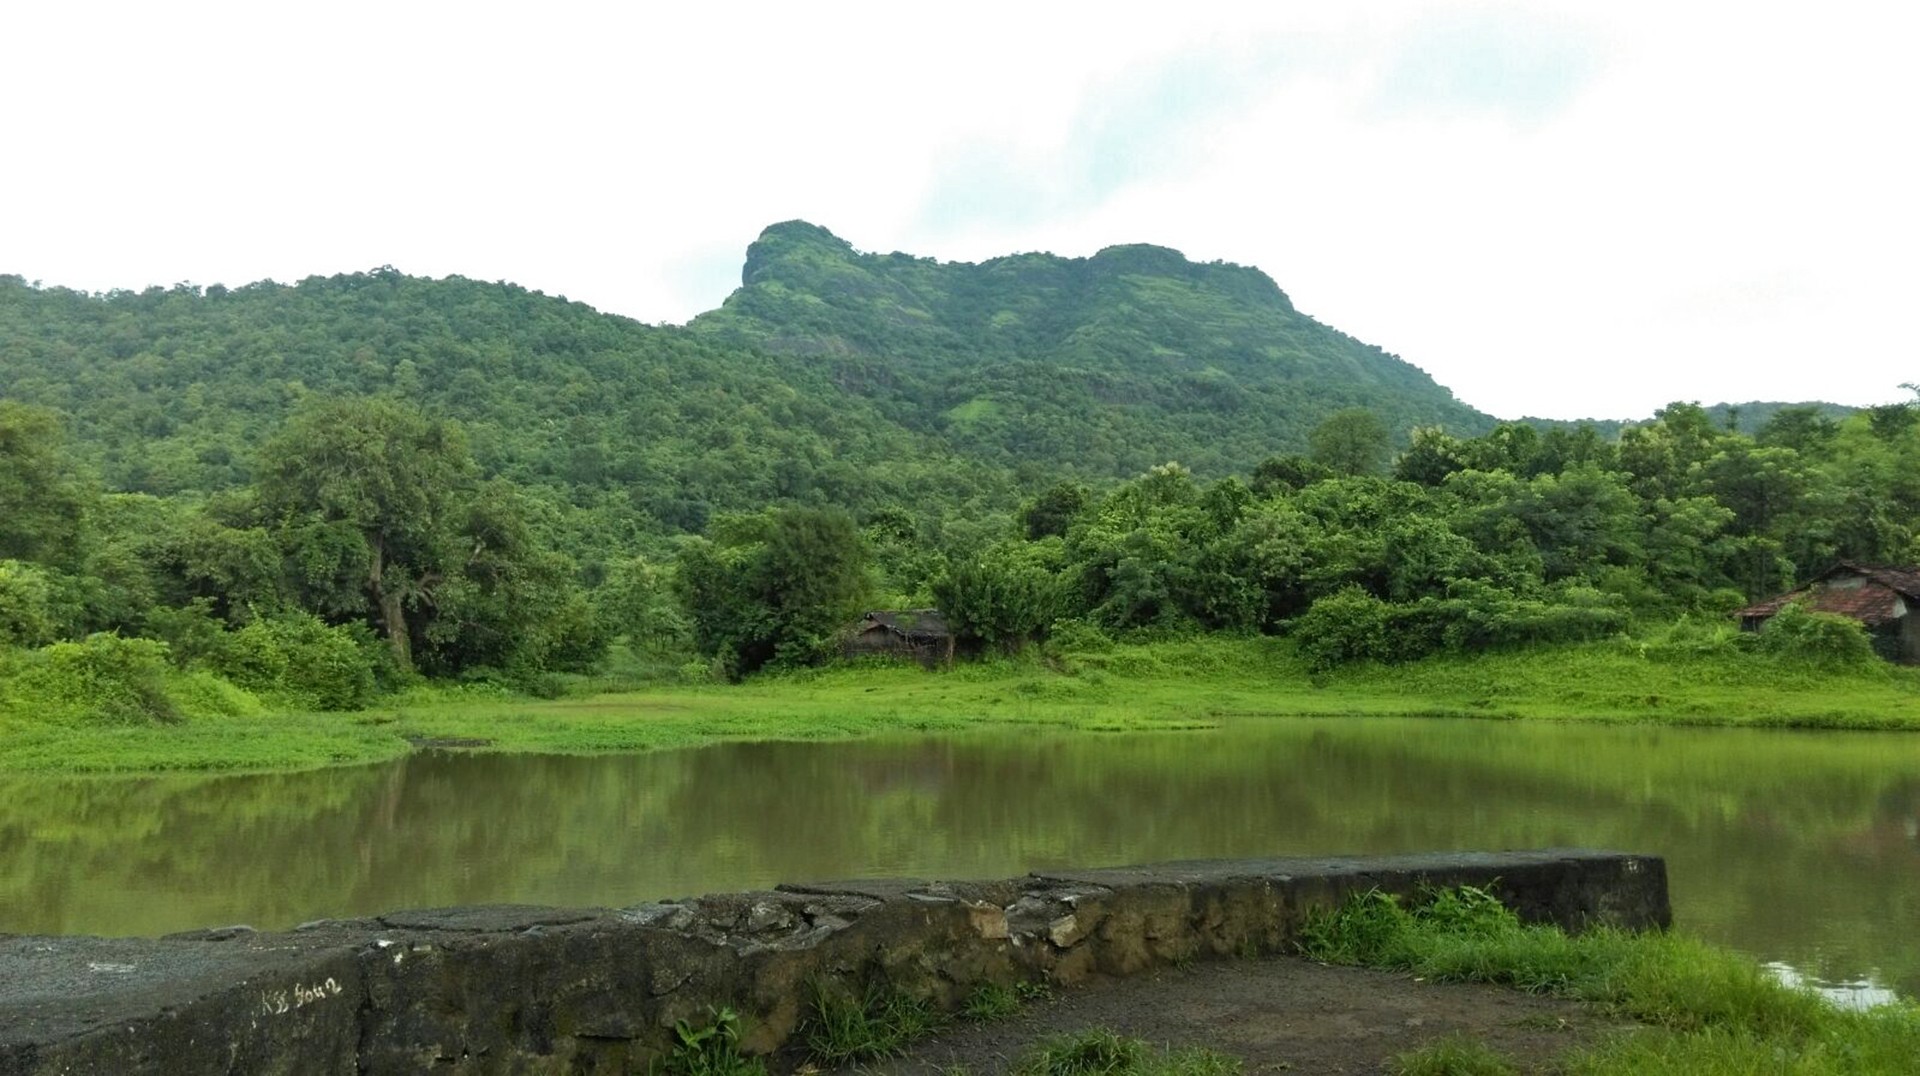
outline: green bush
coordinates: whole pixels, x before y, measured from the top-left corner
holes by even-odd
[[[56,643],[33,654],[9,691],[10,709],[50,723],[80,725],[138,725],[179,722],[184,715],[166,688],[170,667],[165,643],[99,632],[80,642]]]
[[[54,609],[53,588],[47,572],[38,566],[14,560],[0,559],[0,646],[35,647],[51,642],[57,635],[58,624]]]
[[[1394,607],[1356,587],[1349,587],[1317,600],[1306,612],[1291,622],[1290,631],[1312,668],[1322,669],[1357,660],[1390,660],[1396,656]]]
[[[1860,622],[1847,617],[1809,611],[1796,603],[1788,605],[1767,621],[1760,632],[1758,646],[1763,653],[1778,658],[1803,661],[1831,667],[1867,664],[1875,660],[1871,637]]]
[[[222,637],[209,662],[219,672],[239,686],[292,707],[325,711],[358,710],[370,703],[376,692],[375,664],[379,661],[380,648],[355,628],[329,626],[310,614],[291,614],[255,621]]]
[[[1483,580],[1459,579],[1448,584],[1446,597],[1427,596],[1411,602],[1388,603],[1354,586],[1322,598],[1288,626],[1312,668],[1319,670],[1356,660],[1407,661],[1443,651],[1461,652],[1542,643],[1585,641],[1616,633],[1626,628],[1629,617],[1622,599],[1587,587],[1568,587],[1547,591],[1544,597],[1527,596]]]
[[[1082,654],[1111,652],[1115,646],[1114,640],[1096,625],[1082,618],[1056,620],[1049,630],[1046,651],[1051,654]]]

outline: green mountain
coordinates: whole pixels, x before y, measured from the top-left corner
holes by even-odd
[[[0,396],[61,411],[73,446],[112,489],[165,495],[226,490],[249,482],[254,452],[303,402],[321,397],[389,394],[462,422],[483,471],[551,492],[555,501],[602,517],[579,525],[619,542],[639,533],[702,529],[713,510],[754,510],[771,503],[841,504],[857,510],[918,499],[953,505],[984,494],[1004,503],[1005,475],[954,456],[933,439],[890,423],[872,404],[837,387],[820,370],[748,349],[721,346],[681,329],[652,327],[515,286],[454,278],[433,281],[383,269],[286,285],[264,282],[237,289],[182,287],[91,295],[0,276]]]
[[[627,549],[639,538],[703,529],[712,514],[780,504],[840,505],[862,513],[911,505],[915,515],[978,519],[1063,476],[1104,482],[1174,459],[1205,476],[1247,472],[1269,455],[1305,449],[1308,432],[1330,412],[1357,405],[1373,409],[1398,438],[1414,426],[1443,425],[1464,436],[1493,425],[1413,366],[1302,315],[1264,273],[1235,265],[1194,263],[1163,247],[1121,245],[1081,260],[1025,253],[973,265],[858,252],[820,227],[792,221],[771,227],[749,248],[740,290],[686,327],[653,327],[509,284],[411,277],[389,268],[283,284],[84,293],[0,275],[0,397],[60,411],[70,448],[111,490],[200,497],[247,485],[257,448],[306,403],[332,396],[390,395],[463,423],[481,470],[539,492],[555,510],[563,544],[577,551]]]
[[[1461,403],[1420,369],[1299,313],[1272,280],[1252,267],[1188,261],[1176,251],[1148,245],[1115,246],[1084,259],[1022,253],[978,263],[945,263],[903,254],[865,255],[821,227],[797,221],[770,226],[749,249],[741,285],[720,308],[695,318],[688,327],[704,339],[793,357],[854,396],[872,401],[899,426],[937,436],[968,457],[1102,477],[1131,474],[1173,458],[1204,474],[1244,471],[1275,452],[1304,450],[1308,431],[1334,410],[1369,407],[1401,438],[1414,426],[1443,426],[1462,435],[1484,432],[1494,420]]]

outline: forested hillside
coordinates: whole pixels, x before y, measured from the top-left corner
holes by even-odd
[[[797,220],[769,227],[750,248],[740,289],[689,327],[705,338],[797,357],[906,428],[937,435],[969,457],[1090,478],[1111,478],[1174,459],[1209,477],[1248,469],[1272,453],[1305,450],[1309,430],[1343,407],[1366,406],[1401,440],[1415,426],[1443,426],[1460,435],[1484,432],[1493,420],[1466,406],[1414,366],[1300,314],[1272,280],[1255,268],[1190,262],[1174,250],[1145,245],[1109,247],[1086,259],[1022,253],[975,264],[860,253],[824,229]]]
[[[108,489],[161,495],[234,489],[251,482],[257,449],[302,405],[329,398],[385,395],[462,425],[482,473],[544,490],[586,516],[571,523],[581,548],[598,548],[597,537],[700,531],[713,510],[752,510],[771,503],[835,504],[854,510],[906,500],[962,507],[977,496],[1006,503],[1005,481],[996,470],[958,459],[936,440],[888,421],[873,404],[834,386],[824,371],[745,349],[720,347],[681,329],[651,327],[511,285],[413,278],[386,270],[235,289],[179,287],[93,296],[0,277],[0,397],[57,410],[67,426],[68,450],[93,466]]]

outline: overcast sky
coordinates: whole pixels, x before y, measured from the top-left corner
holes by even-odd
[[[1149,242],[1265,269],[1305,312],[1422,367],[1469,403],[1500,416],[1639,417],[1672,400],[1822,399],[1862,406],[1910,397],[1898,384],[1920,379],[1912,317],[1920,286],[1920,64],[1914,58],[1920,9],[1903,4],[1353,3],[1005,4],[672,4],[567,2],[92,3],[13,4],[0,37],[0,272],[85,290],[298,279],[389,264],[409,273],[505,279],[650,322],[680,322],[719,303],[736,283],[744,248],[767,223],[803,217],[865,249],[970,261],[1023,250],[1083,256],[1112,243]]]

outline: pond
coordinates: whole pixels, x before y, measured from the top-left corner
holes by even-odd
[[[609,757],[500,756],[422,753],[388,765],[297,774],[99,779],[0,778],[0,932],[146,934],[243,922],[265,929],[404,908],[490,902],[610,905],[791,882],[885,876],[1000,878],[1040,869],[1217,857],[1580,846],[1666,855],[1677,922],[1688,930],[1828,981],[1862,981],[1920,996],[1920,738],[1898,735],[1389,719],[1242,719],[1212,731],[1096,734],[1017,729],[833,743],[730,744],[688,751]]]

